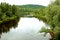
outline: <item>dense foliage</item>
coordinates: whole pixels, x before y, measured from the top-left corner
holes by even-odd
[[[5,3],[1,3],[0,6],[0,24],[4,22],[4,21],[8,21],[12,19],[14,19],[18,17],[17,12],[17,7],[14,5],[10,5]]]
[[[44,10],[45,13],[44,13],[45,14],[44,17],[42,17],[43,21],[47,24],[50,25],[50,30],[52,30],[52,31],[54,35],[53,35],[53,40],[59,40],[60,39],[60,0],[56,0],[56,1],[51,3],[50,5],[49,5]],[[43,18],[45,18],[43,19]],[[45,21],[44,20],[45,19]],[[40,16],[39,16],[40,17]]]

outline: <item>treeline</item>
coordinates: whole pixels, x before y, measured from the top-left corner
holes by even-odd
[[[36,5],[30,4],[28,5],[19,5],[21,6],[17,5],[16,5],[18,8],[18,12],[20,17],[23,17],[25,15],[31,15],[32,14],[33,16],[34,12],[38,12],[38,10],[41,11],[39,10],[45,8],[45,6],[40,5]]]

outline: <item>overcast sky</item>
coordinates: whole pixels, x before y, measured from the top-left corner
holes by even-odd
[[[50,0],[5,0],[5,1],[6,2],[10,4],[20,5],[31,4],[35,4],[47,6],[50,2]],[[0,0],[0,4],[2,2],[4,2],[4,1],[4,0]]]

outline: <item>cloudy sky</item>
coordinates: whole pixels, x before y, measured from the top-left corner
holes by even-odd
[[[3,1],[5,0],[0,0],[0,4],[2,2],[6,2],[10,4],[20,5],[31,4],[35,4],[47,6],[50,2],[50,0],[7,0]]]

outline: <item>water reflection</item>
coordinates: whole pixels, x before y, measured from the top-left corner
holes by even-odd
[[[11,29],[9,28],[15,27],[13,28],[17,27],[18,21],[18,19],[12,19],[14,20],[10,20],[6,22],[6,21],[0,24],[0,38],[2,34],[2,33],[6,33]]]
[[[18,27],[14,29],[15,28],[11,28],[9,32],[7,33],[3,33],[0,40],[49,40],[50,36],[48,33],[45,38],[43,35],[43,33],[40,33],[38,32],[42,26],[46,26],[45,25],[42,21],[40,21],[36,18],[21,18],[20,22],[18,23]]]

